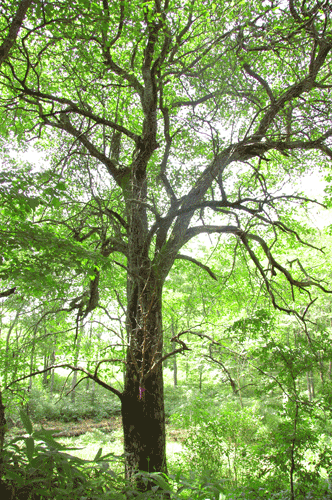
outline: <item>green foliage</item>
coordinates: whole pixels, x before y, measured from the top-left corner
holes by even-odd
[[[105,499],[110,497],[105,492],[112,490],[112,498],[117,499],[124,498],[121,492],[121,481],[116,479],[109,468],[109,462],[113,457],[103,455],[101,449],[93,460],[83,460],[67,453],[74,448],[67,448],[55,441],[50,432],[43,429],[39,431],[33,431],[31,422],[27,414],[21,412],[22,423],[32,434],[28,437],[20,437],[13,439],[7,443],[3,455],[4,461],[3,480],[1,486],[2,490],[14,495],[18,498],[23,494],[31,500],[44,499],[52,497],[59,499],[80,499],[84,498],[97,499]],[[17,444],[24,441],[26,446],[21,447]]]
[[[99,421],[104,418],[108,418],[112,415],[119,414],[120,410],[120,402],[117,397],[104,389],[97,387],[94,392],[88,391],[81,387],[75,394],[75,402],[71,402],[71,394],[67,395],[58,393],[54,394],[50,394],[48,390],[33,388],[29,400],[29,410],[31,415],[36,422],[44,419],[49,420],[58,420],[66,422],[73,422],[82,420],[86,418],[94,418]]]
[[[318,409],[302,407],[297,411],[291,401],[270,406],[267,399],[263,406],[258,401],[245,399],[251,406],[241,407],[239,400],[223,398],[211,393],[211,389],[207,389],[186,404],[182,404],[181,410],[171,416],[172,424],[182,428],[185,432],[184,451],[174,463],[177,468],[187,472],[193,470],[198,481],[217,479],[222,482],[222,491],[226,498],[265,499],[289,499],[289,486],[292,467],[295,490],[298,499],[315,498],[331,498],[328,483],[322,477],[329,477],[332,472],[331,438],[326,436],[322,440],[326,426],[326,415]]]
[[[187,385],[183,386],[178,385],[177,387],[167,385],[164,390],[165,396],[165,413],[168,418],[179,412],[179,408],[180,409],[188,408],[191,404],[191,400],[193,396],[194,398],[195,391],[192,391]]]
[[[169,481],[173,490],[172,499],[247,500],[289,500],[290,447],[294,436],[294,409],[290,401],[270,407],[267,400],[263,406],[251,399],[251,406],[241,407],[238,400],[222,398],[212,385],[199,394],[196,390],[180,387],[165,387],[166,403],[172,412],[171,420],[186,436],[184,452],[177,460],[172,459],[169,465]],[[325,434],[327,427],[323,418],[324,414],[301,411],[297,423],[295,457],[296,469],[296,492],[298,500],[320,499],[328,500],[332,498],[328,489],[328,483],[321,478],[322,469],[327,476],[332,475],[331,438]],[[60,448],[48,432],[31,432],[32,428],[28,417],[21,411],[22,421],[29,435],[11,444],[18,454],[24,457],[24,481],[13,475],[14,470],[9,468],[12,484],[28,485],[33,478],[39,485],[44,479],[34,476],[35,470],[30,471],[31,464],[38,463],[37,457],[43,452],[41,460],[50,459],[56,451],[53,473],[56,477],[57,467],[73,466],[72,477],[80,477],[87,489],[92,480],[97,484],[109,485],[109,476],[104,467],[97,473],[92,474],[88,466],[79,467],[84,461],[75,462],[62,457],[66,447]],[[82,446],[92,441],[107,444],[111,438],[98,431],[80,437],[77,441]],[[160,491],[142,494],[141,498],[159,498]],[[47,452],[39,448],[39,437],[48,448]],[[132,487],[121,484],[129,495]],[[102,452],[98,451],[94,460],[99,462]],[[153,478],[148,473],[143,475],[146,481]],[[58,485],[55,478],[47,484]],[[21,440],[23,447],[16,447]],[[79,472],[85,477],[85,483]]]
[[[187,449],[186,458],[188,466],[199,473],[201,478],[206,473],[212,477],[222,477],[227,483],[236,486],[240,484],[245,484],[247,480],[257,473],[258,460],[253,453],[254,446],[257,442],[260,433],[260,440],[264,439],[261,418],[252,408],[241,408],[238,402],[234,401],[225,402],[216,412],[211,410],[211,404],[207,405],[203,398],[197,398],[192,408],[190,419],[178,415],[187,427],[189,433],[184,443]]]
[[[63,446],[53,438],[50,432],[43,429],[39,431],[33,431],[32,424],[27,414],[21,411],[22,422],[32,434],[28,437],[18,437],[8,442],[3,453],[4,463],[3,477],[0,486],[0,492],[9,495],[14,495],[18,498],[23,495],[30,500],[43,500],[53,497],[59,500],[75,499],[106,500],[124,500],[133,496],[138,499],[145,500],[149,499],[154,500],[165,498],[164,493],[171,493],[171,500],[183,500],[188,498],[185,492],[189,491],[191,500],[201,500],[208,495],[210,500],[220,500],[221,485],[216,481],[209,481],[201,482],[186,478],[180,473],[168,477],[158,473],[152,473],[140,471],[134,476],[146,483],[150,481],[155,484],[150,491],[139,493],[120,477],[110,469],[110,462],[121,457],[114,457],[112,453],[103,456],[101,447],[94,458],[90,460],[79,459],[67,451],[75,451],[75,448]],[[26,446],[20,447],[19,442],[24,442]]]

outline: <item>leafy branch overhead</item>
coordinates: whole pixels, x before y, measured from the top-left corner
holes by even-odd
[[[279,307],[267,274],[250,242],[258,241],[268,261],[268,271],[274,276],[277,268],[292,286],[320,285],[312,279],[300,278],[273,261],[269,247],[271,239],[293,234],[302,241],[298,230],[282,220],[282,204],[305,200],[298,193],[291,196],[276,194],[283,181],[303,170],[303,162],[308,161],[308,152],[316,158],[332,158],[331,142],[332,126],[329,118],[331,78],[329,67],[332,42],[328,8],[305,10],[293,2],[257,3],[250,11],[246,4],[219,5],[214,10],[194,2],[185,2],[180,10],[172,3],[149,2],[143,9],[134,2],[91,3],[90,7],[79,1],[69,3],[63,0],[56,9],[46,2],[31,12],[26,10],[28,18],[3,62],[1,70],[1,106],[18,131],[22,127],[18,117],[24,115],[26,139],[49,137],[52,129],[67,139],[62,164],[88,157],[108,173],[110,184],[115,183],[121,208],[117,210],[95,198],[94,210],[99,222],[90,224],[83,235],[72,235],[79,241],[88,243],[93,236],[102,255],[109,256],[112,247],[126,256],[130,226],[136,220],[144,239],[141,250],[161,278],[165,279],[176,258],[195,259],[178,253],[188,241],[202,232],[231,234],[239,238],[266,284],[275,306]],[[110,220],[100,245],[95,239],[103,212]],[[196,230],[191,224],[197,213],[202,215],[203,226]],[[47,210],[38,214],[38,223],[43,225],[49,215]],[[34,19],[39,15],[44,20],[34,27]],[[204,218],[214,223],[205,228]],[[258,225],[265,227],[265,236],[261,234]]]

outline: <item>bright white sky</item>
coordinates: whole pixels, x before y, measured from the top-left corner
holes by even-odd
[[[308,198],[315,199],[323,204],[324,201],[324,190],[326,186],[323,176],[317,173],[303,177],[301,180],[301,187]],[[332,216],[330,210],[326,210],[322,207],[316,206],[311,209],[311,220],[314,226],[315,226],[319,229],[323,229],[325,225],[332,224]]]

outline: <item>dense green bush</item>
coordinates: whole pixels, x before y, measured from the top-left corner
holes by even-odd
[[[172,500],[222,500],[221,493],[222,489],[219,481],[208,481],[198,482],[194,475],[189,478],[184,477],[181,473],[167,477],[157,473],[137,472],[136,476],[140,478],[144,483],[151,482],[153,487],[148,491],[139,493],[119,475],[110,470],[110,462],[122,457],[114,457],[112,453],[102,456],[102,447],[92,460],[83,460],[66,453],[72,449],[60,444],[52,437],[51,432],[46,430],[34,431],[28,415],[21,411],[20,416],[28,436],[18,437],[7,443],[3,454],[4,462],[3,475],[0,479],[0,492],[1,498],[13,498],[23,500],[45,500],[51,498],[58,500],[111,500],[126,500],[133,497],[139,500],[161,500],[165,498]],[[24,446],[18,446],[19,441]]]
[[[175,386],[165,386],[164,392],[165,398],[165,413],[167,418],[171,417],[173,414],[177,413],[181,410],[187,409],[188,411],[195,397],[196,390],[190,389],[187,385]]]
[[[167,418],[186,435],[183,453],[169,462],[170,480],[179,489],[173,494],[172,499],[245,500],[290,500],[290,474],[292,458],[294,462],[293,479],[296,500],[332,500],[332,493],[327,479],[332,475],[331,428],[326,411],[313,406],[301,404],[296,412],[296,400],[279,398],[260,400],[250,398],[227,397],[207,383],[200,393],[196,387],[185,385],[165,386],[165,406]],[[120,412],[120,402],[117,397],[98,386],[93,394],[84,387],[77,387],[74,404],[70,395],[51,394],[38,383],[29,394],[29,412],[35,421],[44,419],[70,421],[78,421],[84,418],[102,419]],[[30,466],[29,460],[15,457],[16,464],[21,464],[20,480],[15,476],[14,459],[7,451],[7,486],[10,486],[10,476],[16,484],[38,484],[40,478]],[[85,482],[80,491],[88,491],[89,484],[104,484],[100,498],[118,498],[106,495],[108,475],[97,478],[87,464],[81,467],[67,458],[64,467],[70,462],[75,477],[75,467],[83,474]],[[39,446],[36,438],[34,446],[39,455],[49,460],[54,451]],[[50,488],[57,488],[61,482],[53,478]],[[99,435],[100,447],[104,441],[101,431],[95,431]],[[15,453],[19,455],[23,452],[13,444]],[[55,460],[63,460],[61,449]],[[46,482],[42,479],[43,489]],[[53,474],[57,474],[54,467]]]
[[[9,498],[17,498],[29,500],[40,500],[53,497],[59,500],[64,499],[77,499],[88,498],[92,500],[111,498],[106,493],[112,488],[112,498],[117,499],[125,498],[121,492],[121,481],[113,477],[106,460],[108,456],[103,457],[101,448],[95,458],[91,461],[83,460],[66,453],[67,448],[59,443],[52,437],[51,432],[46,430],[34,431],[29,417],[22,411],[21,415],[22,421],[28,436],[18,437],[7,443],[3,455],[4,462],[3,475],[0,486],[1,492]],[[18,442],[23,442],[23,446],[19,446]]]
[[[120,402],[117,397],[108,391],[101,388],[96,388],[92,402],[91,392],[87,391],[83,388],[76,391],[74,403],[71,399],[71,395],[52,394],[46,389],[42,387],[36,387],[32,389],[29,398],[29,413],[35,421],[46,420],[61,420],[65,422],[78,421],[88,418],[93,418],[97,420],[108,418],[112,415],[119,414],[121,409]]]
[[[184,420],[188,426],[188,435],[185,441],[186,451],[186,459],[190,467],[199,473],[201,477],[207,474],[212,477],[223,478],[229,485],[234,486],[245,483],[247,479],[256,476],[260,461],[254,452],[254,446],[257,442],[257,435],[260,430],[261,443],[263,438],[261,418],[253,409],[239,407],[237,402],[230,401],[219,409],[218,414],[213,416],[207,408],[200,406],[201,401],[197,401],[193,408],[191,419],[186,416]],[[180,414],[178,418],[182,418]]]
[[[314,415],[305,407],[296,409],[294,401],[282,401],[270,408],[266,405],[263,411],[259,402],[252,401],[252,406],[241,407],[239,400],[234,398],[227,399],[211,394],[209,399],[204,392],[191,395],[192,403],[179,405],[179,411],[172,414],[171,420],[174,425],[186,429],[185,451],[177,461],[176,466],[187,472],[194,471],[201,482],[204,478],[223,482],[223,491],[225,498],[255,500],[259,498],[265,499],[288,500],[290,496],[290,483],[292,482],[296,499],[331,499],[332,495],[328,482],[322,477],[332,477],[332,462],[331,441],[328,434],[324,432],[324,417],[323,412]]]

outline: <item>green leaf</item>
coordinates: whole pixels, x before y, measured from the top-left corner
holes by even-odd
[[[64,191],[65,189],[66,191],[66,186],[65,182],[61,181],[56,185],[56,189]]]
[[[26,412],[23,411],[25,410],[20,410],[20,415],[23,425],[27,432],[31,435],[33,431],[32,423],[31,422],[29,417]]]
[[[70,478],[72,477],[72,470],[69,464],[65,461],[61,463],[61,465],[66,474],[67,477]]]
[[[11,470],[6,470],[5,475],[5,477],[11,479],[15,481],[16,485],[20,485],[23,484],[24,479],[22,477]]]
[[[152,478],[158,485],[161,489],[168,491],[172,491],[172,489],[170,486],[163,478],[160,474],[161,473],[150,473],[150,475]]]
[[[97,462],[101,456],[102,454],[102,447],[100,448],[99,449],[94,459],[92,460],[95,462]]]
[[[53,198],[51,204],[53,206],[56,208],[59,208],[61,205],[61,203],[59,199],[57,198]]]
[[[39,198],[27,198],[27,202],[30,208],[34,209],[39,206],[40,202]]]
[[[29,437],[25,439],[26,447],[27,457],[29,461],[30,463],[33,457],[34,449],[34,439],[33,437]]]
[[[44,442],[49,446],[54,448],[58,450],[62,450],[67,448],[65,446],[57,442],[53,437],[51,431],[48,431],[44,429],[40,429],[42,430],[36,431],[33,434],[34,438],[40,440]]]

